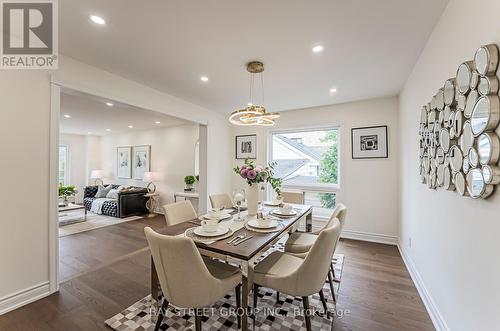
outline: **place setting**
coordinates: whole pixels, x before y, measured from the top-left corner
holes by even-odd
[[[262,233],[268,233],[277,232],[282,230],[284,226],[279,220],[273,218],[268,215],[262,215],[260,212],[257,217],[258,218],[253,218],[249,220],[249,221],[245,223],[245,228],[250,231]]]
[[[186,230],[184,235],[198,242],[206,244],[210,244],[219,240],[226,239],[233,235],[234,231],[230,226],[230,225],[227,221],[232,220],[232,215],[228,213],[225,209],[213,208],[206,214],[199,216],[199,223],[192,222],[200,226],[192,228]]]
[[[271,215],[276,216],[280,218],[284,218],[293,217],[297,215],[297,210],[296,210],[289,204],[284,204],[284,205],[278,208],[273,209],[270,213]]]

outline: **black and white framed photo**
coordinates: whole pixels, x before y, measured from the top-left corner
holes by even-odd
[[[388,158],[388,139],[387,141],[388,133],[387,126],[373,126],[371,127],[366,127],[352,128],[351,131],[352,153],[352,158],[355,159]]]
[[[135,179],[142,180],[145,172],[150,172],[151,156],[150,157],[151,145],[143,145],[141,146],[133,146],[133,178]]]
[[[129,146],[124,146],[122,147],[117,147],[117,177],[119,178],[130,179],[131,177],[132,162],[131,161],[131,149],[133,149]]]
[[[256,147],[257,149],[257,137],[254,133],[254,135],[244,135],[236,136],[236,159],[257,159]]]

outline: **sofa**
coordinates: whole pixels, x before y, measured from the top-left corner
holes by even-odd
[[[102,209],[102,214],[115,217],[123,218],[131,216],[147,214],[148,210],[146,207],[146,203],[149,199],[144,195],[148,193],[147,188],[137,187],[131,187],[126,191],[118,192],[118,199],[104,202]],[[87,210],[91,211],[92,202],[96,199],[95,196],[98,190],[98,186],[87,186],[84,190],[84,205]],[[119,188],[119,185],[111,184],[113,189]]]

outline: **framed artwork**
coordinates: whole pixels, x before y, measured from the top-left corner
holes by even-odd
[[[133,178],[135,179],[142,180],[144,176],[144,173],[150,171],[151,156],[150,155],[151,145],[143,145],[141,146],[133,146]]]
[[[388,131],[387,126],[374,126],[370,127],[366,127],[352,128],[351,131],[352,155],[353,160],[354,159],[388,158]]]
[[[236,136],[236,142],[235,140],[236,150],[236,159],[256,159],[257,157],[256,148],[257,150],[257,137],[254,133],[254,135],[244,135]]]
[[[123,178],[130,179],[131,177],[132,162],[131,161],[131,147],[129,146],[125,146],[123,147],[117,147],[117,177],[119,178]]]

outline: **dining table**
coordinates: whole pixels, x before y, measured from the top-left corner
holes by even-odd
[[[223,239],[211,242],[202,242],[195,240],[194,241],[201,254],[201,255],[221,260],[239,266],[242,272],[241,291],[242,296],[241,305],[242,310],[241,323],[242,330],[248,330],[248,297],[251,286],[249,276],[250,269],[262,255],[287,234],[297,230],[302,222],[304,223],[306,232],[312,232],[312,206],[308,205],[294,204],[290,204],[295,212],[294,215],[284,217],[275,214],[277,206],[267,206],[263,204],[260,210],[264,214],[279,222],[279,229],[274,232],[268,232],[266,233],[254,231],[249,227],[244,225],[249,221],[257,216],[250,216],[245,212],[241,212],[241,218],[244,220],[237,220],[238,211],[231,209],[232,218],[226,222],[231,225],[231,228],[236,229],[231,236]],[[158,230],[157,232],[164,235],[175,236],[181,236],[185,235],[187,230],[196,227],[200,226],[200,219],[187,220],[188,221],[165,227]],[[151,297],[155,305],[158,305],[159,289],[159,282],[153,260],[151,256]],[[237,245],[229,243],[231,239],[242,235],[251,238]]]

